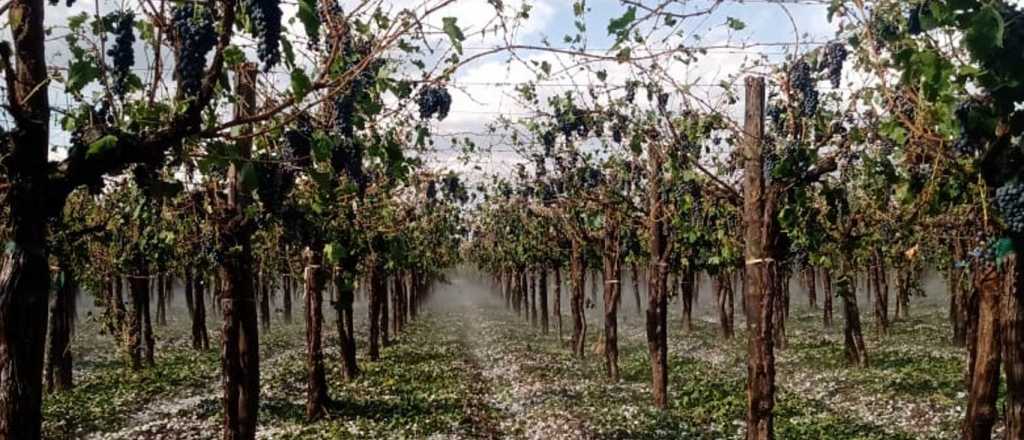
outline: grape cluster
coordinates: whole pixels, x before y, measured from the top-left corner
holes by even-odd
[[[845,61],[848,56],[848,52],[846,48],[842,43],[836,42],[831,42],[825,47],[822,59],[821,67],[827,70],[828,76],[833,87],[839,87],[841,80],[842,72]]]
[[[267,212],[278,213],[282,212],[286,200],[294,187],[296,175],[295,171],[284,166],[273,158],[269,156],[263,156],[253,163],[256,167],[257,183],[256,193]]]
[[[1024,182],[1016,180],[1007,183],[996,190],[996,204],[1002,215],[1005,223],[1009,231],[1016,235],[1024,235]]]
[[[911,7],[908,14],[907,23],[908,33],[912,35],[917,35],[923,32],[921,17],[922,13],[926,12],[927,4],[923,3]]]
[[[177,63],[175,71],[180,91],[186,96],[195,96],[202,85],[202,76],[205,69],[206,55],[215,46],[217,39],[213,18],[208,8],[198,7],[192,2],[184,2],[174,7],[172,18],[172,24],[178,39],[176,50]]]
[[[783,109],[780,105],[772,104],[767,107],[767,114],[771,122],[773,127],[777,129],[781,128]]]
[[[612,138],[615,143],[621,144],[623,140],[623,130],[620,124],[617,123],[612,126]]]
[[[134,56],[133,45],[135,41],[134,28],[134,13],[130,11],[112,13],[108,19],[112,22],[115,39],[113,44],[106,54],[113,58],[113,67],[111,71],[113,93],[122,98],[128,92],[128,83],[135,60]]]
[[[446,88],[442,87],[426,87],[420,91],[417,99],[417,103],[419,108],[420,118],[425,120],[435,116],[440,120],[445,119],[449,112],[452,101],[452,99]]]
[[[981,111],[979,104],[974,101],[968,100],[960,103],[956,109],[954,114],[960,125],[959,135],[954,145],[954,149],[956,153],[962,156],[973,157],[977,155],[985,143],[984,137],[985,133],[980,132],[971,121],[972,113]]]
[[[556,138],[556,133],[552,130],[545,130],[541,135],[541,140],[544,150],[544,154],[547,156],[551,156],[555,146]]]
[[[591,116],[583,109],[576,107],[570,103],[567,107],[558,107],[555,111],[555,118],[559,128],[566,140],[571,140],[574,135],[581,137],[586,137],[590,132],[593,125]]]
[[[801,105],[801,112],[803,116],[808,117],[814,114],[817,110],[819,95],[816,89],[811,66],[802,59],[795,62],[791,67],[789,71],[789,82],[790,86],[795,92],[799,92],[802,98]]]
[[[279,47],[282,28],[281,22],[282,14],[278,0],[243,0],[242,4],[248,15],[249,21],[252,27],[253,34],[257,37],[257,55],[262,62],[264,71],[268,71],[280,61],[280,51]]]
[[[299,167],[305,168],[312,164],[312,159],[311,155],[313,134],[311,125],[307,117],[300,117],[296,123],[296,127],[285,131],[284,136],[284,158],[286,162],[292,163]]]
[[[625,98],[627,102],[631,103],[635,100],[638,83],[637,81],[630,80],[625,83],[625,87],[626,93]]]

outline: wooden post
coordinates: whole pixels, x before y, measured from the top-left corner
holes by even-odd
[[[745,166],[744,181],[745,264],[748,286],[745,303],[747,316],[752,318],[751,330],[748,337],[747,426],[746,440],[764,440],[773,439],[773,414],[775,391],[775,376],[773,330],[773,317],[776,301],[774,295],[776,262],[771,251],[774,218],[772,214],[773,208],[763,176],[763,154],[765,83],[762,77],[751,77],[746,80],[745,136],[743,149]]]
[[[224,421],[224,440],[250,440],[255,438],[258,412],[260,384],[257,309],[254,287],[251,237],[252,229],[244,214],[251,197],[241,186],[244,161],[251,159],[252,141],[244,137],[238,141],[239,162],[231,163],[227,173],[227,202],[221,209],[218,235],[229,243],[221,243],[225,248],[237,250],[226,254],[219,268],[220,278],[221,308],[223,315],[222,361]],[[257,67],[253,62],[239,65],[236,72],[236,91],[239,98],[235,108],[236,117],[244,117],[253,113],[255,108],[255,90]],[[252,129],[243,125],[240,133],[245,134]]]

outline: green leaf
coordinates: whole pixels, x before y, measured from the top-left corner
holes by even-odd
[[[454,17],[445,17],[442,19],[443,25],[443,30],[448,36],[456,52],[461,55],[462,53],[462,41],[466,38],[456,23],[457,19]]]
[[[335,243],[331,243],[324,246],[324,258],[327,263],[331,265],[335,265],[340,263],[342,256],[343,249],[340,244]]]
[[[68,91],[74,94],[82,90],[86,85],[99,78],[100,71],[95,62],[89,58],[82,58],[73,62],[69,68],[67,87]]]
[[[608,35],[620,35],[623,31],[635,21],[636,17],[636,7],[629,7],[623,15],[615,19],[611,19],[607,28]]]
[[[310,40],[315,41],[319,38],[320,19],[317,10],[317,0],[298,0],[298,8],[297,17],[303,25],[306,33]]]
[[[979,10],[974,16],[970,26],[967,30],[965,37],[965,42],[967,46],[975,55],[983,58],[988,57],[995,53],[995,50],[1003,46],[1004,24],[1001,14],[992,5],[986,5]]]
[[[311,81],[304,70],[300,67],[294,68],[291,73],[291,82],[290,82],[292,93],[296,101],[301,101],[308,93],[312,87]]]
[[[85,155],[87,159],[100,155],[112,150],[116,147],[118,140],[116,136],[112,135],[107,135],[90,144]]]
[[[728,17],[726,23],[726,24],[730,29],[738,31],[745,29],[746,26],[745,22],[742,21],[733,17]]]
[[[246,58],[244,52],[238,47],[234,45],[230,45],[224,49],[224,57],[225,63],[229,66],[237,66],[245,62]]]

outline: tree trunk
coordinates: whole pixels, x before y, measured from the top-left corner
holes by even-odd
[[[719,313],[719,317],[723,338],[728,339],[732,339],[734,335],[734,328],[733,321],[734,317],[733,292],[730,273],[725,272],[721,272],[712,279],[713,288],[717,296]]]
[[[1024,286],[1024,266],[1020,262],[1019,243],[1016,256],[1012,256],[1008,262],[1004,263],[1008,269],[1007,291],[1003,295],[1003,316],[1001,320],[1003,339],[1003,362],[1006,379],[1005,420],[1005,439],[1019,439],[1024,438],[1024,296]]]
[[[282,281],[282,297],[283,319],[286,324],[292,324],[292,284],[291,275],[285,274]]]
[[[144,265],[135,265],[136,269],[141,271],[129,277],[129,281],[131,297],[131,313],[128,324],[128,336],[127,341],[131,367],[136,370],[141,369],[147,352],[146,345],[148,345],[145,330],[149,308],[149,282]]]
[[[583,253],[583,243],[573,239],[570,260],[570,272],[571,294],[570,303],[574,326],[571,341],[573,353],[582,358],[585,354],[586,324],[586,320],[584,314],[585,289],[584,285],[585,281],[585,263]]]
[[[603,272],[605,279],[603,290],[604,314],[604,351],[606,362],[606,372],[610,380],[614,383],[618,382],[620,377],[618,362],[617,314],[621,292],[621,268],[618,229],[610,222],[605,224],[605,228],[603,240]]]
[[[201,275],[194,278],[192,282],[193,286],[194,305],[192,316],[192,345],[195,350],[202,351],[209,349],[209,339],[206,324],[205,298],[206,294],[206,281],[204,276]]]
[[[884,336],[888,334],[889,325],[888,312],[888,290],[883,280],[885,273],[883,266],[883,260],[879,251],[876,250],[874,254],[874,263],[871,267],[869,273],[869,279],[874,290],[875,296],[874,306],[876,323],[876,330],[879,336]]]
[[[306,415],[307,421],[315,421],[325,414],[325,408],[328,398],[328,394],[323,360],[322,341],[322,330],[323,318],[322,311],[324,276],[321,266],[322,254],[322,245],[316,244],[305,249],[303,253],[306,266],[304,273],[306,304],[306,348],[307,378],[306,401]]]
[[[646,312],[646,334],[651,366],[653,402],[658,409],[667,409],[668,404],[667,387],[667,329],[668,263],[667,240],[663,215],[663,200],[661,179],[663,159],[661,153],[656,145],[648,147],[649,173],[648,204],[649,208],[647,225],[649,233],[650,260],[648,290],[648,306]]]
[[[868,363],[866,348],[864,343],[856,294],[854,290],[854,281],[850,275],[842,274],[837,282],[838,295],[843,303],[844,321],[844,351],[849,364],[862,367],[866,367]]]
[[[631,264],[632,288],[633,292],[635,301],[635,305],[638,316],[642,316],[644,312],[641,300],[640,283],[638,266],[635,262]]]
[[[528,270],[525,273],[527,278],[530,309],[530,323],[532,327],[536,327],[538,322],[537,292],[536,279],[535,274]]]
[[[255,438],[259,407],[260,371],[257,300],[254,284],[254,266],[252,258],[252,235],[255,224],[245,214],[252,197],[241,189],[241,168],[232,162],[227,171],[227,200],[222,204],[218,218],[217,244],[223,253],[216,275],[219,279],[216,294],[220,298],[215,303],[223,315],[221,360],[223,397],[223,439],[228,440],[251,440]],[[256,65],[251,62],[238,66],[236,92],[240,98],[236,103],[235,114],[240,117],[251,114],[255,106]],[[243,137],[238,143],[241,159],[251,158],[251,139]]]
[[[977,303],[973,346],[969,370],[967,411],[962,428],[962,439],[967,440],[991,440],[993,426],[998,415],[996,404],[999,381],[999,368],[1001,360],[1002,334],[1000,324],[1000,309],[1004,278],[993,264],[978,268],[973,287],[977,293]]]
[[[685,331],[689,332],[693,332],[693,318],[692,318],[694,302],[695,282],[696,277],[694,272],[688,265],[679,276],[680,297],[682,310],[682,321]]]
[[[541,266],[539,269],[538,292],[538,300],[540,311],[540,319],[542,330],[545,335],[549,333],[548,300],[548,275],[545,267]]]
[[[379,257],[374,256],[371,260],[370,272],[369,311],[369,356],[372,361],[379,361],[380,335],[381,311],[380,297],[385,295],[387,290],[383,264]]]
[[[270,294],[270,283],[268,279],[268,275],[264,272],[260,272],[257,277],[259,300],[259,316],[262,331],[267,332],[269,331],[271,323]]]
[[[766,188],[763,169],[764,99],[764,78],[753,77],[746,80],[744,203],[745,253],[748,289],[746,293],[746,313],[749,319],[746,436],[746,440],[768,440],[774,438],[774,415],[775,391],[774,324],[775,308],[778,301],[777,263],[773,247],[777,238],[774,211],[774,198],[771,188]]]
[[[47,185],[50,114],[47,59],[45,49],[44,0],[13,0],[7,13],[13,39],[15,78],[8,78],[15,87],[6,91],[11,101],[20,103],[22,109],[16,130],[11,131],[13,147],[7,157],[0,157],[0,168],[10,184],[6,200],[9,210],[4,225],[10,228],[9,240],[13,243],[4,253],[0,265],[0,439],[36,439],[40,437],[41,423],[42,381],[50,283],[47,246],[48,242],[46,206],[57,202],[47,197]]]
[[[823,308],[823,324],[825,328],[831,328],[833,324],[833,289],[830,269],[823,269],[823,287],[824,291]]]
[[[51,304],[50,317],[49,342],[46,369],[46,387],[49,392],[65,391],[71,389],[73,385],[72,376],[72,366],[71,339],[74,333],[74,328],[76,317],[76,299],[78,287],[76,277],[70,268],[64,267],[60,273],[61,279]]]
[[[184,285],[184,293],[187,311],[189,315],[190,320],[193,319],[194,311],[194,283],[192,269],[191,267],[186,267],[183,281]]]
[[[356,353],[356,345],[354,335],[353,306],[355,297],[354,284],[354,275],[339,268],[334,279],[336,289],[338,293],[338,299],[335,304],[337,320],[337,328],[342,355],[343,377],[350,381],[358,377],[360,373],[357,362]]]
[[[157,304],[156,317],[157,325],[162,326],[167,326],[166,311],[166,278],[164,274],[158,274],[155,280],[155,288],[157,292],[156,299]]]
[[[561,312],[561,292],[562,288],[561,267],[556,265],[554,269],[554,289],[553,293],[554,301],[553,313],[557,320],[558,334],[560,342],[563,336],[563,324]]]
[[[391,342],[389,327],[389,322],[390,314],[389,305],[387,275],[386,273],[382,273],[381,278],[382,288],[378,296],[379,306],[379,323],[381,342],[381,347],[389,347]]]
[[[805,279],[808,296],[808,304],[811,309],[817,309],[817,283],[816,270],[813,266],[809,266],[805,271]]]

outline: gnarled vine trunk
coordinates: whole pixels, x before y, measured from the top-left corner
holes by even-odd
[[[352,274],[343,272],[343,269],[338,269],[334,278],[335,286],[338,293],[335,304],[337,320],[337,328],[342,355],[343,375],[346,380],[354,380],[360,373],[357,362],[354,332],[353,306],[355,297],[354,282],[351,278]]]
[[[49,392],[54,392],[68,390],[73,387],[72,372],[72,366],[71,339],[74,333],[74,328],[76,317],[76,298],[78,290],[78,283],[74,273],[69,267],[63,267],[59,274],[60,280],[51,304],[50,317],[49,342],[45,375],[46,379],[46,387]]]
[[[657,146],[652,145],[648,150],[649,172],[648,205],[649,209],[647,223],[649,239],[650,262],[648,288],[648,306],[646,312],[646,336],[651,366],[653,400],[656,407],[666,409],[668,405],[667,386],[667,329],[668,263],[667,240],[663,215],[664,205],[661,182],[663,158]]]
[[[610,222],[605,225],[602,254],[603,266],[603,272],[605,280],[603,289],[604,315],[604,351],[606,363],[606,372],[611,382],[618,382],[620,378],[618,360],[618,321],[617,316],[619,305],[619,299],[621,295],[621,268],[618,229]]]
[[[192,280],[194,300],[192,318],[192,345],[195,350],[208,350],[210,346],[208,333],[206,325],[206,308],[205,304],[206,288],[206,278],[201,274]]]
[[[971,314],[977,313],[974,320],[969,363],[968,386],[968,399],[966,413],[962,428],[962,439],[967,440],[991,440],[992,430],[998,414],[996,403],[999,380],[999,368],[1001,360],[1002,336],[1000,320],[1004,278],[993,264],[985,267],[979,267],[973,283],[977,298],[973,301]]]
[[[324,280],[325,276],[321,268],[322,252],[322,245],[309,246],[303,253],[305,263],[304,278],[306,289],[306,349],[307,377],[306,400],[306,418],[310,421],[316,420],[324,415],[328,396],[325,372],[323,362],[322,339],[322,328],[323,320],[322,309]]]
[[[584,285],[585,279],[585,263],[583,253],[583,243],[573,239],[570,260],[570,280],[571,288],[570,305],[573,318],[573,333],[571,338],[571,342],[573,353],[580,357],[585,356],[586,320],[584,314],[585,289]]]

